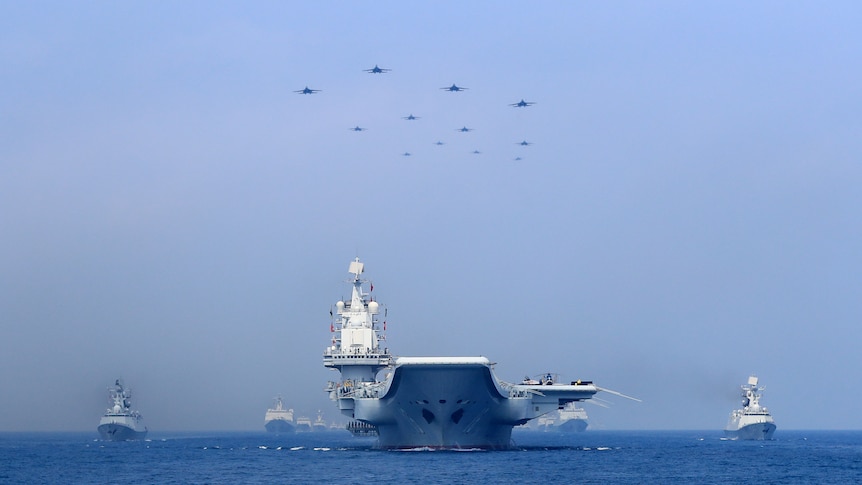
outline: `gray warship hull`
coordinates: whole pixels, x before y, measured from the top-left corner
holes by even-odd
[[[588,421],[581,419],[570,419],[554,427],[554,429],[560,432],[570,433],[575,432],[582,432],[586,430],[588,426]]]
[[[776,424],[769,422],[763,422],[746,425],[738,429],[725,429],[724,432],[727,438],[735,440],[771,440],[776,429]]]
[[[102,440],[113,441],[144,440],[147,434],[147,430],[140,431],[119,423],[106,423],[98,426],[98,431]]]
[[[274,419],[265,423],[265,428],[267,432],[281,434],[287,434],[294,433],[295,431],[294,425],[289,422],[285,420],[279,419]]]
[[[511,446],[512,427],[526,423],[549,408],[557,409],[567,402],[591,397],[596,391],[592,385],[570,386],[512,386],[508,389],[502,388],[484,358],[465,358],[460,362],[455,358],[443,361],[432,358],[401,358],[386,388],[378,398],[374,396],[339,399],[340,407],[354,418],[374,426],[378,434],[378,445],[383,448],[464,448],[505,449]]]

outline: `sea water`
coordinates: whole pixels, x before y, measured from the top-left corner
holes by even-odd
[[[366,484],[378,482],[391,484],[512,483],[746,483],[769,484],[816,483],[862,483],[862,431],[779,431],[771,441],[733,441],[724,439],[720,431],[588,431],[583,433],[565,434],[515,430],[511,451],[411,449],[394,451],[377,449],[373,438],[354,438],[345,431],[301,433],[278,436],[264,433],[153,433],[144,441],[115,442],[99,441],[97,433],[0,433],[0,483],[160,483],[311,483]]]

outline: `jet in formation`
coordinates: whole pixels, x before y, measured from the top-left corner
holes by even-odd
[[[473,131],[473,129],[465,126],[464,127],[457,129],[454,131],[466,132]]]
[[[480,154],[482,153],[478,150],[475,150],[471,153],[474,154]]]
[[[525,140],[523,141],[515,144],[517,144],[523,146],[527,146],[532,145],[532,143]]]
[[[510,106],[515,107],[527,107],[532,105],[536,103],[534,102],[527,102],[523,99],[519,101],[520,102],[510,104]]]
[[[364,70],[365,72],[374,74],[385,73],[386,73],[392,70],[378,67],[376,64],[373,68]]]
[[[357,132],[361,131],[365,131],[367,129],[362,127],[358,126],[356,126],[352,128],[348,128],[352,131],[357,131]]]
[[[402,119],[407,120],[416,120],[421,118],[419,117],[417,117],[411,114],[405,117],[402,117]]]
[[[411,156],[411,153],[410,152],[406,152],[401,155],[406,157],[408,156]]]
[[[446,90],[452,92],[457,92],[469,89],[469,88],[464,87],[460,87],[455,84],[452,85],[448,87],[443,87],[439,89]]]
[[[435,145],[440,146],[444,145],[445,143],[441,141],[437,141],[435,144]]]
[[[307,86],[303,89],[294,91],[295,93],[304,94],[312,94],[322,91],[315,89],[311,89]]]

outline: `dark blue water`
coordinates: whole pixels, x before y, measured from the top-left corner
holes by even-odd
[[[0,433],[0,483],[310,483],[367,484],[373,482],[431,484],[470,483],[747,483],[767,484],[818,483],[862,483],[862,431],[777,431],[775,441],[762,442],[724,441],[719,431],[656,432],[590,431],[574,435],[516,431],[513,436],[515,447],[512,451],[387,451],[375,449],[372,438],[354,438],[344,431],[275,436],[262,433],[152,434],[151,440],[136,442],[101,442],[95,433]]]

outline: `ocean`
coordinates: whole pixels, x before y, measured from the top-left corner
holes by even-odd
[[[676,483],[699,484],[754,483],[761,484],[862,483],[862,431],[787,431],[779,429],[772,441],[731,441],[723,439],[721,431],[599,431],[569,434],[514,430],[512,451],[459,450],[445,451],[424,449],[392,451],[376,449],[372,438],[354,438],[344,430],[275,436],[261,432],[234,433],[151,433],[147,440],[134,442],[103,442],[93,433],[0,433],[0,483],[124,484],[135,483],[179,484],[333,483],[366,485],[377,482],[394,484],[559,483]]]

